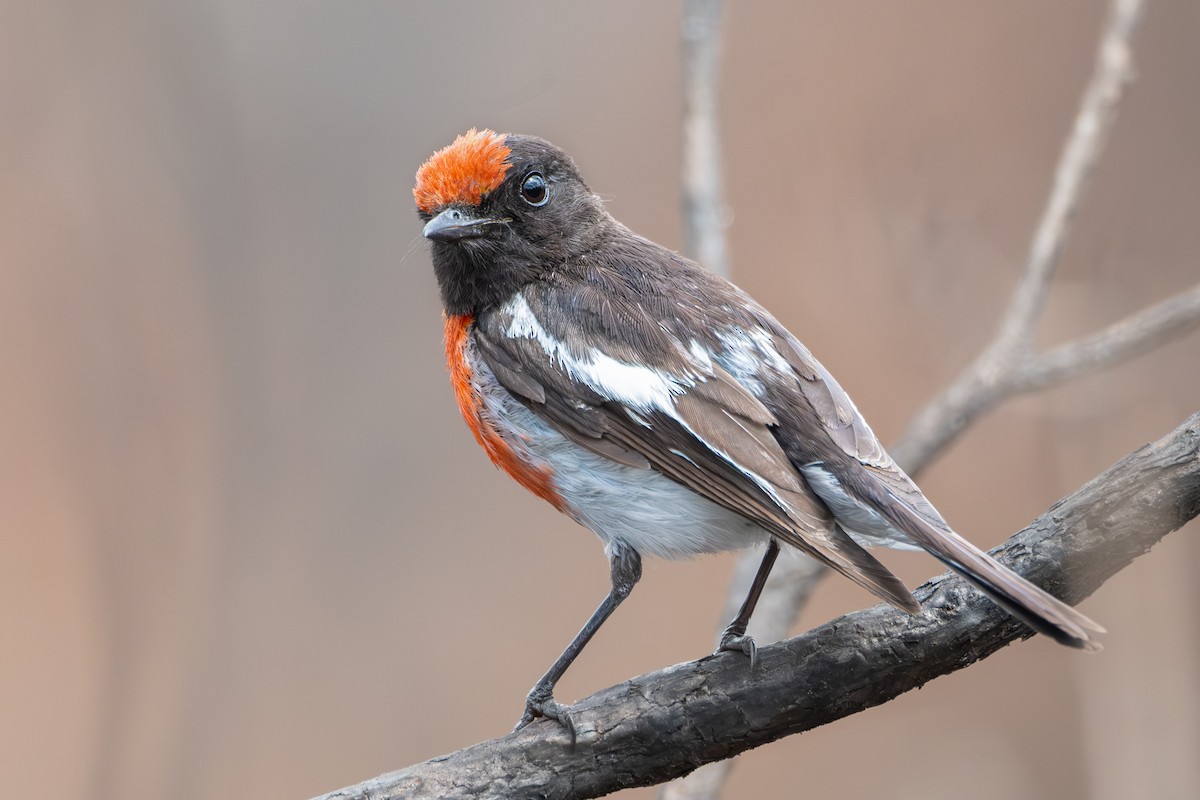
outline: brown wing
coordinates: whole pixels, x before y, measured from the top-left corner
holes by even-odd
[[[860,472],[862,479],[878,485],[881,491],[875,499],[887,504],[889,495],[903,503],[933,526],[949,531],[949,526],[915,483],[892,459],[845,391],[804,345],[780,326],[775,320],[769,318],[765,321],[772,329],[774,346],[796,373],[799,390],[815,414],[821,426],[820,430],[794,432],[799,436],[824,437],[837,448],[832,459],[818,443],[813,447],[813,460],[824,460],[840,479],[845,480],[844,472],[851,466],[845,459],[853,459],[853,466],[867,467]],[[860,482],[851,480],[847,488],[852,489]]]
[[[511,336],[510,319],[499,312],[479,318],[474,333],[478,350],[503,387],[572,440],[602,456],[632,466],[653,469],[725,507],[755,521],[778,538],[801,549],[887,601],[913,613],[920,608],[904,584],[835,524],[829,510],[805,485],[771,431],[776,420],[770,411],[721,367],[709,364],[705,370],[679,377],[672,392],[669,407],[637,406],[622,400],[620,393],[596,381],[590,382],[567,363],[572,357],[565,347],[550,354],[539,336]]]

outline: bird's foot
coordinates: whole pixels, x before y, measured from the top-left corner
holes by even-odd
[[[525,727],[540,717],[556,721],[565,729],[570,738],[570,746],[574,748],[577,741],[577,731],[568,706],[559,703],[553,699],[551,688],[544,688],[539,685],[534,687],[526,698],[525,710],[523,715],[515,727],[514,732]]]
[[[756,669],[758,662],[758,651],[757,646],[753,638],[746,634],[744,630],[737,630],[732,626],[723,633],[717,649],[717,653],[728,651],[742,653],[749,657],[751,670]]]

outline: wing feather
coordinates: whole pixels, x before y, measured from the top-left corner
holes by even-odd
[[[789,430],[787,425],[781,433],[786,445],[789,435],[796,440],[818,438],[823,433],[829,443],[836,445],[836,450],[794,441],[794,449],[810,451],[811,456],[799,459],[801,466],[810,461],[821,461],[845,483],[847,471],[859,474],[887,489],[895,498],[935,527],[950,530],[949,526],[915,483],[893,460],[845,391],[807,348],[769,316],[763,323],[774,329],[772,340],[779,353],[795,372],[800,393],[815,413],[821,427],[814,430],[800,422],[796,430]],[[899,529],[899,519],[884,508],[884,514]]]
[[[639,387],[629,400],[612,387],[599,386],[599,375],[613,375],[626,382],[642,365],[623,364],[598,372],[594,362],[583,363],[579,345],[568,347],[537,326],[527,305],[517,325],[502,313],[480,316],[474,334],[480,353],[502,385],[520,401],[574,441],[600,455],[633,466],[652,468],[719,504],[758,523],[776,537],[804,551],[898,607],[915,612],[919,607],[905,585],[836,524],[826,506],[807,488],[773,434],[774,414],[726,371],[713,363],[701,370],[680,343],[678,358],[693,368],[681,375],[663,374],[648,380],[670,386],[669,393]]]

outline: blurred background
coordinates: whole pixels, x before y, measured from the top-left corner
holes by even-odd
[[[566,148],[618,218],[654,240],[679,248],[680,3],[206,2],[46,2],[4,5],[0,44],[0,783],[12,797],[107,798],[303,798],[508,732],[527,692],[608,589],[605,559],[595,537],[526,494],[489,464],[458,417],[442,362],[440,304],[410,190],[420,162],[471,125],[539,134]],[[731,3],[726,16],[722,106],[735,280],[766,303],[836,374],[885,441],[987,341],[1019,271],[1094,55],[1104,4],[1101,2]],[[748,754],[733,774],[728,797],[893,797],[1058,798],[1195,797],[1200,794],[1200,599],[1193,575],[1200,551],[1193,523],[1106,585],[1082,607],[1112,632],[1098,658],[1032,640],[880,708]],[[1155,1],[1135,42],[1138,69],[1056,282],[1040,338],[1048,345],[1082,335],[1197,282],[1200,247],[1200,4]],[[1200,407],[1200,335],[1194,334],[1111,371],[1008,403],[960,439],[922,479],[950,523],[982,546],[993,546],[1131,449],[1163,435]],[[559,685],[562,701],[711,650],[733,556],[648,565],[643,583]],[[875,601],[848,582],[828,580],[800,622],[806,628]],[[931,558],[883,555],[912,586],[940,571]]]

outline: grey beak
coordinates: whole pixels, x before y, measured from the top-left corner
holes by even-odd
[[[474,216],[461,209],[452,207],[444,210],[428,222],[423,229],[423,236],[433,241],[450,242],[464,239],[479,238],[485,235],[488,226],[498,224],[504,221],[487,217]]]

